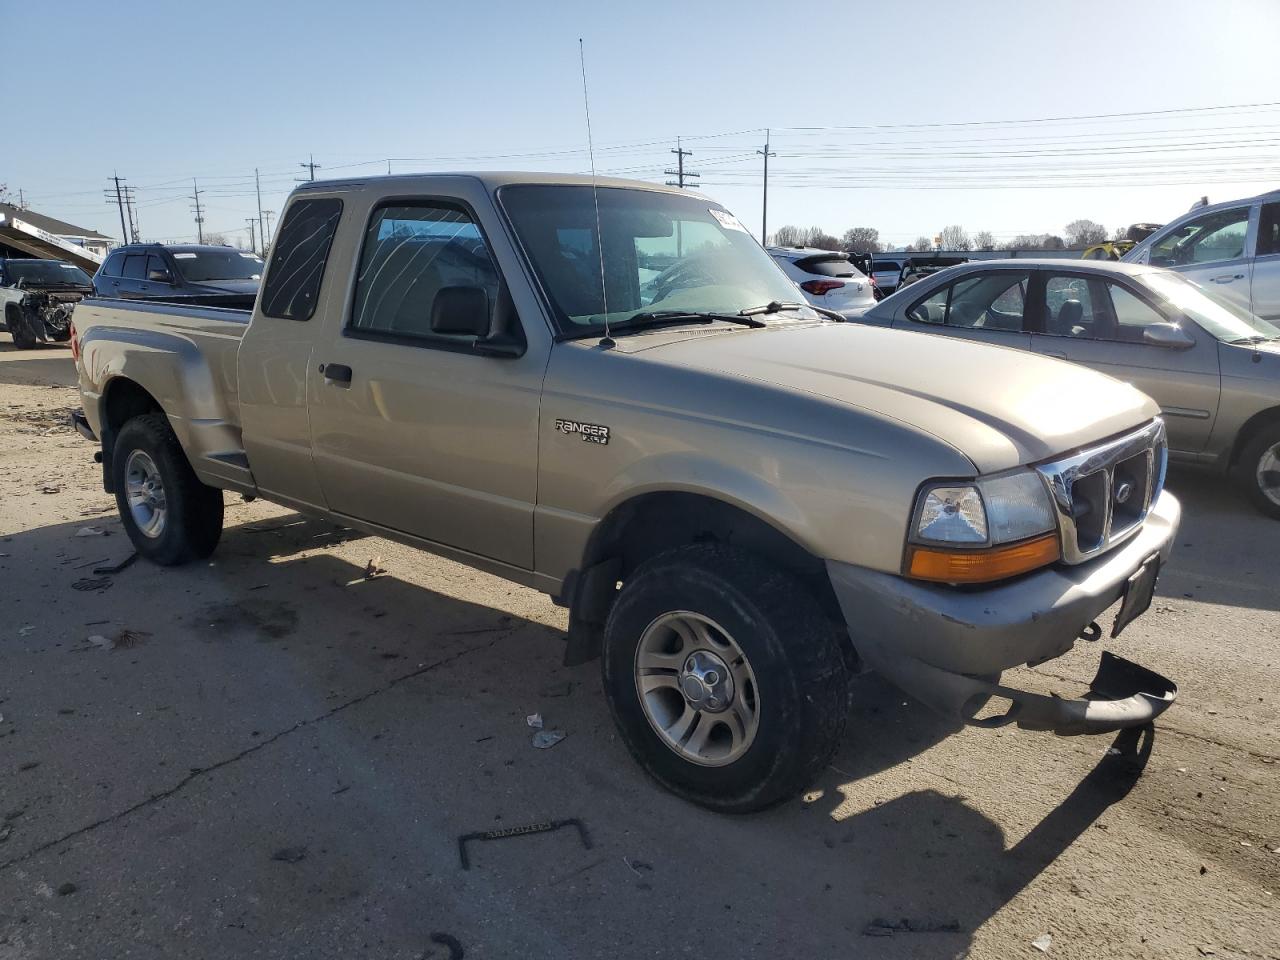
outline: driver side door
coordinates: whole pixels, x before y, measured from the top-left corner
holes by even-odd
[[[1222,297],[1247,310],[1251,310],[1252,238],[1257,232],[1257,206],[1247,204],[1207,214],[1189,221],[1174,229],[1152,246],[1150,254],[1150,265],[1172,269],[1214,294]]]

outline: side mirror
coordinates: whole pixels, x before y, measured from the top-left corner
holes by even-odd
[[[433,300],[430,319],[430,326],[433,334],[472,335],[482,339],[489,334],[490,318],[489,298],[485,288],[474,286],[449,286],[440,289]]]
[[[147,276],[148,281],[157,283],[172,284],[172,277],[168,270],[159,269],[161,270],[149,270]]]
[[[1152,324],[1144,327],[1142,337],[1145,344],[1174,349],[1186,349],[1194,346],[1195,340],[1176,323],[1165,322]]]

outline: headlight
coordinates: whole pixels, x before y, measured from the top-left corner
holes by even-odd
[[[1057,560],[1060,554],[1053,506],[1042,478],[1032,470],[1023,470],[981,479],[969,484],[941,483],[923,487],[917,501],[905,567],[906,574],[917,578],[950,582],[982,582],[1006,578]]]

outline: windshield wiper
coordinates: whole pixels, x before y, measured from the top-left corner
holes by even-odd
[[[667,310],[663,311],[642,311],[608,326],[608,333],[626,333],[661,327],[694,323],[705,324],[720,321],[756,328],[765,327],[767,323],[749,316],[737,314],[696,311]],[[594,326],[588,329],[560,334],[559,340],[581,339],[605,334],[604,328]]]
[[[1235,345],[1247,345],[1268,342],[1279,338],[1262,335],[1261,334],[1232,339],[1226,342]]]
[[[807,308],[839,322],[845,322],[846,318],[836,311],[806,303],[787,301],[772,301],[766,304],[741,310],[739,315],[745,317],[776,313],[786,310],[797,310]]]

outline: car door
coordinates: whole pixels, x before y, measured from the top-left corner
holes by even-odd
[[[156,252],[151,252],[147,257],[145,278],[139,285],[141,298],[152,298],[169,296],[173,294],[173,277],[171,268],[162,255]]]
[[[1188,220],[1172,229],[1151,246],[1149,264],[1175,270],[1201,286],[1247,310],[1251,307],[1252,238],[1256,230],[1258,206],[1245,203]]]
[[[1280,200],[1261,204],[1257,230],[1251,282],[1251,308],[1253,313],[1273,322],[1280,320]]]
[[[1030,335],[1025,328],[1026,308],[1031,272],[1028,268],[994,268],[983,270],[967,271],[942,286],[931,287],[897,315],[893,324],[896,328],[926,332],[996,345],[1030,349]]]
[[[125,253],[121,251],[115,251],[110,254],[93,278],[94,296],[113,298],[120,296],[121,275]]]
[[[1044,301],[1032,312],[1041,318],[1031,337],[1034,352],[1076,362],[1127,382],[1151,396],[1163,410],[1171,450],[1195,454],[1205,449],[1217,411],[1221,388],[1216,341],[1189,321],[1180,325],[1193,341],[1192,346],[1179,348],[1146,342],[1143,331],[1149,325],[1182,320],[1159,300],[1137,286],[1118,278],[1063,269],[1042,271],[1042,283],[1035,285]]]
[[[352,294],[313,355],[308,387],[314,457],[321,486],[330,510],[528,570],[533,563],[533,513],[536,500],[539,400],[550,344],[549,337],[527,341],[486,236],[470,207],[457,198],[390,201],[367,211]],[[483,300],[491,329],[503,328],[525,344],[519,356],[484,356],[473,348],[477,337],[442,332],[433,321],[441,304],[461,289]]]
[[[148,255],[146,251],[126,252],[123,263],[117,296],[128,299],[135,299],[143,296],[143,286],[146,280],[146,274]]]

